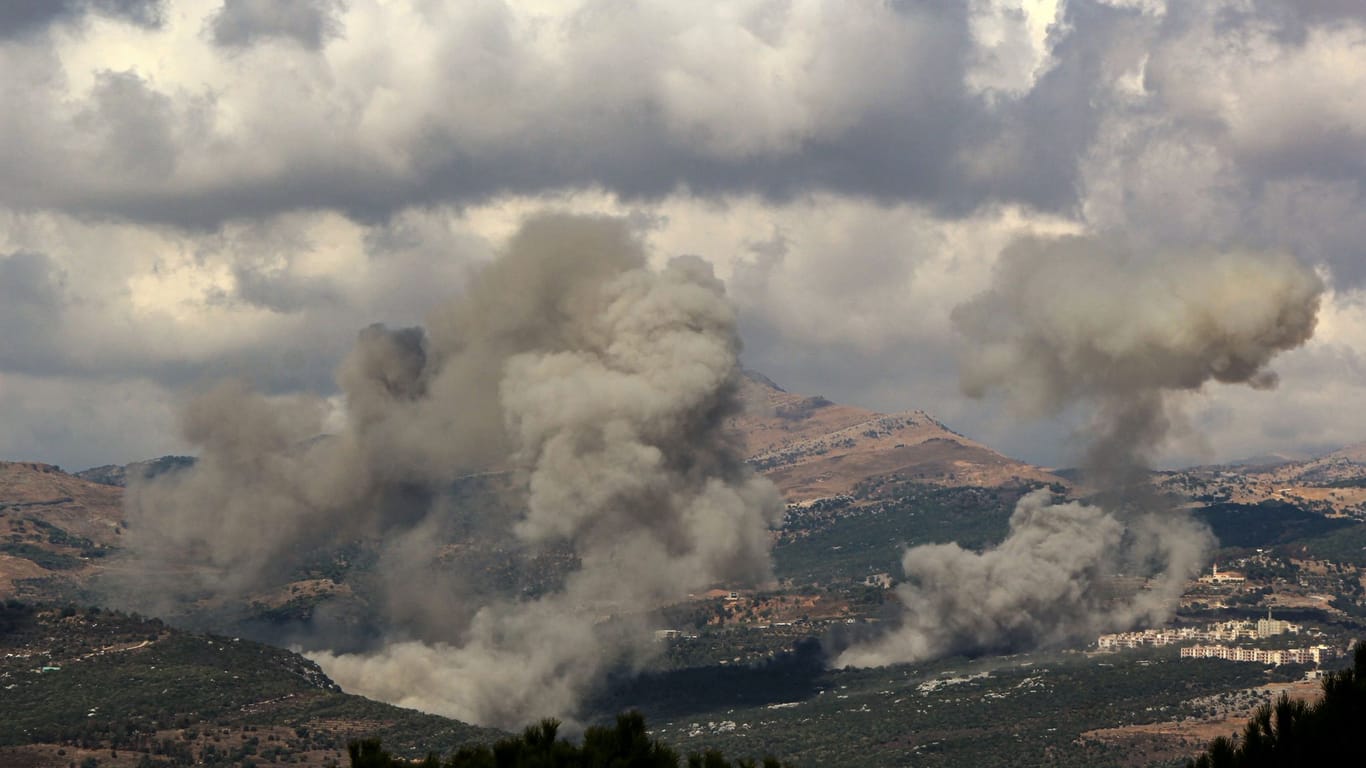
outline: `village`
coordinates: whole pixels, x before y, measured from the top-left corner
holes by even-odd
[[[1259,550],[1211,567],[1208,572],[1189,582],[1173,625],[1098,635],[1090,652],[1105,654],[1137,649],[1179,646],[1179,659],[1213,659],[1277,666],[1293,664],[1314,667],[1305,674],[1312,678],[1322,673],[1317,667],[1348,657],[1351,639],[1334,622],[1352,620],[1343,608],[1352,608],[1362,576],[1358,568],[1325,560],[1289,558]],[[882,571],[821,589],[763,591],[719,589],[695,596],[695,605],[707,608],[694,614],[689,628],[659,628],[654,635],[661,642],[680,641],[691,647],[707,635],[743,633],[749,640],[732,639],[745,649],[727,644],[726,664],[772,656],[781,641],[834,625],[876,623],[886,618],[886,609],[896,603],[894,576]],[[1311,617],[1309,622],[1284,617]]]
[[[1180,645],[1180,659],[1217,659],[1277,666],[1286,664],[1319,665],[1346,657],[1351,649],[1350,641],[1337,647],[1335,633],[1273,617],[1273,605],[1300,611],[1313,607],[1326,616],[1343,612],[1334,605],[1343,602],[1342,593],[1354,594],[1355,590],[1341,588],[1343,584],[1360,585],[1360,570],[1326,561],[1297,561],[1274,558],[1259,549],[1256,554],[1237,560],[1237,565],[1246,567],[1259,577],[1251,580],[1246,573],[1213,565],[1209,573],[1196,578],[1181,601],[1187,612],[1236,609],[1251,605],[1266,606],[1266,616],[1255,619],[1232,619],[1197,625],[1172,626],[1098,635],[1095,644],[1095,652],[1110,653],[1141,648]],[[1307,671],[1308,679],[1321,675],[1321,669]],[[1329,576],[1342,577],[1336,585]]]

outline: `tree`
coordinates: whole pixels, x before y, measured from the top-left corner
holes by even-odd
[[[1214,740],[1205,753],[1188,762],[1188,768],[1225,768],[1297,766],[1333,766],[1358,764],[1366,750],[1363,735],[1366,731],[1366,642],[1357,642],[1353,667],[1325,676],[1323,683],[1324,697],[1314,705],[1291,700],[1284,694],[1274,703],[1263,704],[1249,720],[1239,740],[1221,737]]]
[[[460,747],[443,762],[433,753],[420,764],[421,768],[678,768],[680,757],[675,750],[649,735],[643,716],[636,711],[618,715],[614,727],[596,726],[586,729],[581,747],[559,737],[559,721],[548,719],[527,727],[520,736],[503,739],[490,746],[483,745]],[[348,746],[352,768],[411,768],[411,763],[391,756],[383,750],[378,739],[351,741]],[[756,768],[753,761],[729,762],[720,752],[710,751],[689,755],[687,764],[690,768]],[[781,764],[773,758],[764,758],[763,768],[781,768]]]

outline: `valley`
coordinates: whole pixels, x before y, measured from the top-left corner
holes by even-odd
[[[1085,498],[1089,492],[1073,473],[1019,463],[956,433],[923,412],[879,414],[785,391],[754,374],[742,384],[746,410],[728,423],[749,463],[776,483],[788,512],[773,536],[774,580],[757,588],[725,583],[654,612],[656,654],[643,669],[614,669],[583,705],[583,722],[604,722],[627,707],[642,710],[656,735],[686,751],[714,746],[741,755],[777,754],[797,765],[884,765],[908,757],[923,765],[1169,765],[1201,749],[1210,736],[1236,729],[1250,707],[1285,686],[1311,697],[1305,664],[1265,665],[1180,657],[1177,646],[1098,653],[1094,638],[1006,656],[958,657],[872,669],[829,669],[833,649],[896,618],[901,556],[907,546],[953,542],[975,551],[1001,542],[1018,499],[1042,487],[1061,497]],[[153,619],[100,609],[123,576],[121,489],[130,476],[183,470],[192,460],[171,457],[131,468],[105,467],[73,475],[46,464],[0,463],[0,599],[8,600],[3,667],[0,748],[16,765],[55,766],[96,758],[99,765],[326,765],[342,758],[347,737],[380,734],[387,748],[413,757],[498,733],[345,695],[306,658],[258,642],[299,647],[365,648],[397,617],[378,610],[384,585],[374,577],[382,542],[360,538],[312,553],[271,588],[231,601],[216,597],[167,606]],[[1313,628],[1322,642],[1341,648],[1366,633],[1366,496],[1366,456],[1352,448],[1297,461],[1152,473],[1152,487],[1208,524],[1220,541],[1214,562],[1240,580],[1189,582],[1172,627],[1274,614]],[[435,562],[438,574],[475,594],[533,596],[557,590],[576,561],[569,548],[528,548],[495,525],[518,514],[510,476],[495,474],[461,480],[450,496],[465,512]]]

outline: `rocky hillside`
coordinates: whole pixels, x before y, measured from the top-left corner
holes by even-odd
[[[761,375],[749,373],[744,383],[745,413],[732,421],[750,463],[774,481],[789,501],[797,503],[849,493],[869,478],[892,476],[935,485],[993,487],[1031,483],[1059,483],[1064,481],[1045,470],[1007,457],[944,426],[922,410],[885,414],[835,403],[822,397],[791,394]]]
[[[1266,501],[1286,502],[1332,516],[1366,517],[1366,443],[1345,447],[1313,458],[1201,467],[1166,474],[1160,481],[1163,486],[1185,494],[1205,503],[1257,504]]]
[[[0,596],[19,595],[49,596],[83,580],[98,567],[105,556],[117,548],[122,529],[122,489],[88,481],[64,472],[54,465],[26,462],[0,462]]]
[[[788,392],[759,374],[750,373],[742,386],[746,409],[730,423],[750,463],[774,481],[790,503],[800,504],[853,493],[869,480],[921,483],[932,486],[998,488],[1064,481],[1044,470],[1009,458],[951,430],[921,410],[884,414]],[[52,465],[18,462],[0,462],[0,596],[81,598],[81,586],[110,566],[103,555],[118,548],[122,529],[122,487],[131,479],[181,470],[193,464],[192,458],[169,456],[124,466],[108,465],[70,474]],[[266,607],[298,596],[294,593],[255,596]]]
[[[121,487],[126,487],[130,480],[145,479],[191,467],[196,462],[193,457],[172,455],[133,463],[126,465],[104,465],[83,470],[75,473],[77,477],[96,483]]]

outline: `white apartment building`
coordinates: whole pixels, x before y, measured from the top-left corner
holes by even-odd
[[[1278,649],[1261,649],[1214,645],[1196,645],[1180,649],[1180,658],[1215,658],[1233,661],[1262,663],[1275,666],[1287,663],[1318,664],[1337,656],[1336,651],[1325,645],[1321,645],[1304,648]]]

